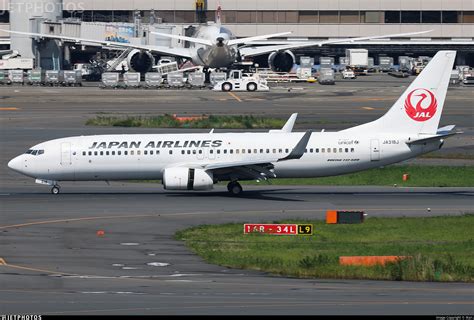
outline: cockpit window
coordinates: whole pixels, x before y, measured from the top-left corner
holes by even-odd
[[[31,149],[25,152],[27,153],[24,154],[31,154],[35,156],[37,155],[41,155],[44,154],[44,150],[43,149],[39,150],[33,150]]]

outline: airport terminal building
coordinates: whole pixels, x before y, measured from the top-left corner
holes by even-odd
[[[298,0],[292,1],[272,0],[121,0],[39,0],[26,2],[35,3],[36,14],[28,17],[53,22],[65,21],[61,27],[49,25],[46,31],[50,33],[59,33],[90,38],[103,38],[102,32],[93,25],[105,26],[109,24],[131,26],[146,26],[151,25],[161,29],[169,27],[171,33],[186,34],[189,26],[215,20],[215,12],[220,2],[222,22],[238,37],[243,37],[291,31],[291,36],[280,40],[318,40],[413,32],[428,30],[433,32],[411,37],[369,40],[355,44],[349,43],[312,48],[295,51],[299,55],[309,55],[317,58],[321,56],[343,56],[346,48],[367,48],[376,61],[378,56],[382,56],[425,55],[433,56],[436,51],[443,49],[453,49],[458,51],[457,64],[474,65],[474,0]],[[21,23],[16,23],[14,11],[20,12],[27,10],[25,1],[11,0],[1,2],[0,28],[18,29],[31,24],[23,14]],[[8,33],[0,33],[0,41],[5,49],[10,42]],[[41,11],[45,12],[45,18],[41,17]],[[157,44],[147,39],[148,44]],[[135,31],[137,37],[142,35]]]

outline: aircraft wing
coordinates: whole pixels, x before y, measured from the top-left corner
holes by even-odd
[[[157,46],[137,44],[114,42],[115,41],[100,40],[88,39],[73,37],[54,35],[45,34],[37,33],[32,33],[15,31],[0,29],[0,31],[16,34],[24,35],[28,35],[34,37],[47,38],[66,41],[70,41],[76,43],[91,45],[102,46],[125,48],[132,48],[146,51],[155,52],[167,55],[183,57],[190,58],[192,57],[192,51],[188,48],[172,48],[164,46]]]
[[[276,176],[272,170],[275,162],[286,161],[295,159],[299,159],[303,156],[313,130],[308,130],[299,141],[289,154],[284,157],[277,157],[273,154],[269,154],[258,159],[251,159],[243,161],[216,162],[202,163],[187,163],[180,165],[184,167],[197,168],[213,171],[226,171],[230,172],[232,171],[240,175],[250,176],[251,178],[259,180],[266,180],[269,178],[275,178]]]
[[[385,38],[390,38],[403,37],[427,33],[433,30],[429,30],[427,31],[415,32],[409,33],[393,34],[373,36],[353,38],[348,38],[338,39],[319,41],[308,41],[284,44],[275,45],[259,46],[252,45],[239,48],[240,53],[242,57],[251,57],[270,53],[276,51],[281,51],[295,49],[333,44],[362,41],[367,40]]]

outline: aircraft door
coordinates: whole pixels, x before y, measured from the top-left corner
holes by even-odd
[[[210,149],[207,149],[207,155],[209,160],[214,160],[216,157],[216,150],[212,148],[208,148]]]
[[[60,164],[63,166],[68,166],[72,165],[71,156],[71,144],[69,143],[61,143],[61,160]]]
[[[372,139],[370,145],[371,150],[370,153],[371,161],[379,161],[380,159],[380,147],[379,140],[377,139]]]

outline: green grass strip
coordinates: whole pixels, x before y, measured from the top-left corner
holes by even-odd
[[[87,121],[85,125],[104,126],[129,127],[158,128],[205,128],[209,129],[213,128],[220,129],[261,129],[280,128],[285,124],[285,120],[282,119],[241,115],[217,116],[213,115],[182,121],[172,115],[166,114],[164,115],[147,117],[141,116],[98,116]]]
[[[474,240],[472,231],[474,227],[474,213],[461,216],[451,216],[412,218],[368,218],[361,224],[341,225],[328,225],[321,221],[309,221],[289,220],[278,223],[314,224],[314,232],[313,236],[296,236],[253,234],[243,235],[243,224],[204,225],[177,232],[175,237],[183,241],[194,252],[210,263],[228,267],[265,271],[276,275],[309,278],[365,279],[425,281],[455,281],[474,282]],[[410,256],[413,258],[382,266],[341,266],[338,261],[340,256],[358,256],[381,255]],[[271,220],[265,223],[276,223]]]

